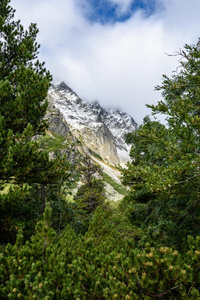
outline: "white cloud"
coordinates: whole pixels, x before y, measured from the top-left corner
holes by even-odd
[[[27,25],[31,22],[36,22],[40,30],[38,40],[41,44],[40,57],[53,74],[55,83],[64,80],[80,97],[90,100],[98,99],[101,104],[120,107],[132,115],[136,121],[141,123],[144,116],[151,112],[145,107],[146,103],[156,103],[160,96],[158,92],[154,92],[154,86],[161,83],[162,74],[170,75],[177,65],[177,58],[169,57],[163,52],[173,53],[186,43],[196,43],[199,33],[200,21],[199,17],[200,1],[176,0],[156,0],[157,9],[155,14],[146,19],[141,10],[134,14],[130,19],[123,23],[108,24],[92,23],[86,20],[84,10],[90,10],[86,0],[11,0],[12,5],[17,9],[16,16],[22,20],[22,24]],[[109,0],[116,2],[122,11],[128,9],[131,0]]]

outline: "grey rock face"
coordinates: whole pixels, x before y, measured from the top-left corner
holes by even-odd
[[[69,128],[62,114],[61,113],[58,115],[52,115],[49,120],[49,130],[52,132],[56,134],[62,135],[62,136],[66,137],[69,132]]]
[[[66,137],[69,132],[69,127],[63,115],[58,108],[55,107],[53,103],[53,98],[52,100],[51,96],[48,96],[49,107],[48,108],[45,118],[48,119],[49,125],[49,130],[53,133],[61,135],[64,137]]]
[[[51,87],[48,94],[48,98],[50,103],[50,130],[56,133],[64,135],[70,130],[75,137],[81,140],[84,146],[101,156],[103,160],[113,165],[124,164],[129,160],[129,148],[126,144],[124,138],[125,134],[136,129],[137,125],[131,116],[126,113],[119,110],[103,108],[97,101],[90,103],[85,102],[81,99],[78,96],[68,85],[63,82],[58,85]]]

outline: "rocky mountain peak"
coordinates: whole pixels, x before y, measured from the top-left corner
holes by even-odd
[[[56,108],[60,110],[69,126],[71,131],[77,138],[81,138],[86,147],[102,157],[103,160],[113,165],[124,164],[129,160],[129,146],[125,144],[124,135],[127,133],[136,129],[137,125],[131,116],[124,112],[118,109],[107,109],[101,106],[97,100],[90,103],[82,100],[78,96],[65,82],[61,82],[60,84],[51,86],[49,90],[48,96],[54,104]]]
[[[63,80],[61,83],[54,86],[57,90],[62,91],[68,91],[75,94],[75,93]]]

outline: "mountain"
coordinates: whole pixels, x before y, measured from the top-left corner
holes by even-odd
[[[61,82],[60,84],[51,86],[48,93],[48,97],[51,107],[54,107],[54,114],[50,119],[50,126],[60,134],[66,133],[70,131],[72,135],[81,141],[86,150],[90,151],[90,153],[100,158],[105,162],[111,165],[125,165],[129,159],[129,155],[130,147],[125,143],[124,136],[125,134],[136,129],[137,125],[136,123],[130,115],[117,109],[107,109],[102,107],[97,101],[89,103],[84,101],[65,83]],[[59,123],[59,119],[63,119],[61,123]]]

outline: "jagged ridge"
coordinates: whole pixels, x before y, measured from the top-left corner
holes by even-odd
[[[49,90],[48,97],[54,103],[55,107],[61,111],[72,132],[76,137],[81,139],[85,145],[85,146],[98,154],[107,162],[114,165],[120,164],[123,165],[129,160],[129,149],[124,140],[124,134],[136,129],[137,125],[131,116],[126,113],[119,110],[102,108],[98,101],[95,101],[91,103],[86,102],[79,98],[77,94],[65,83],[61,82],[60,84],[51,86]]]

